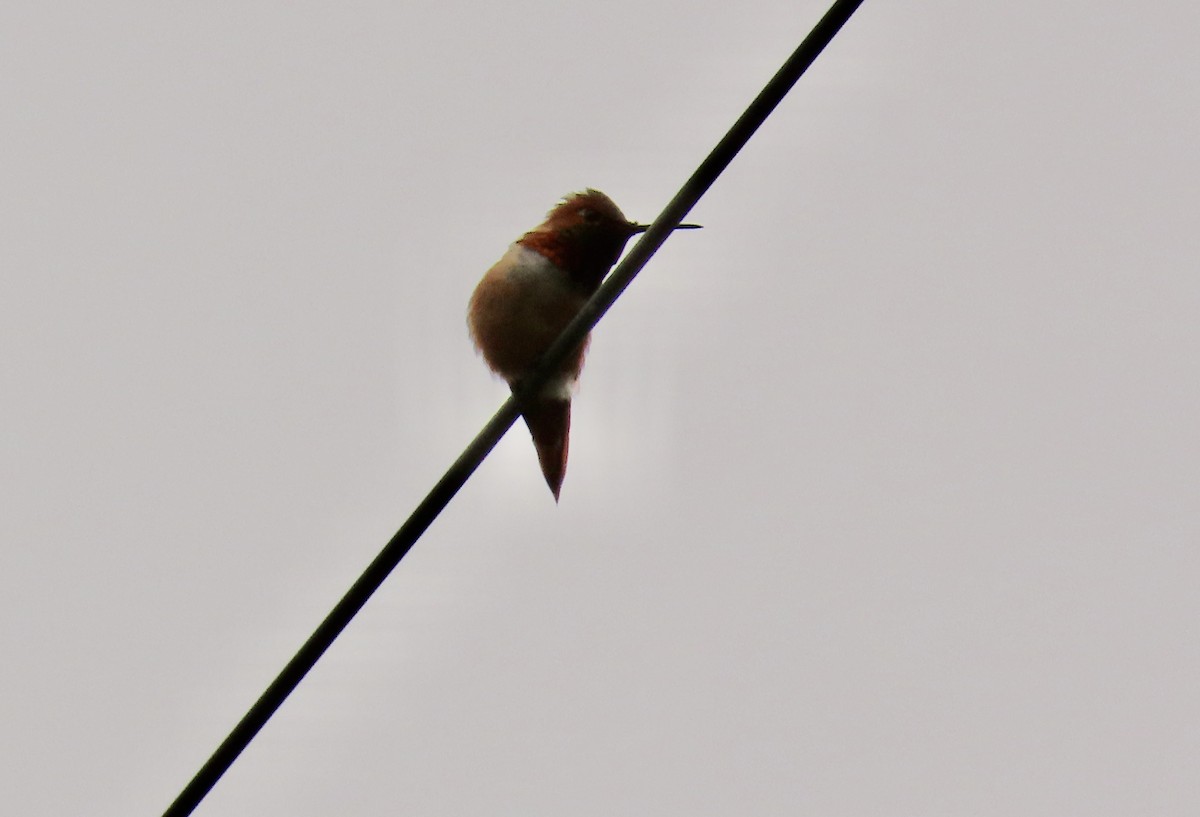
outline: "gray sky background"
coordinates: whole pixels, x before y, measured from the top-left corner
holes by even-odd
[[[1199,278],[1200,7],[1186,2],[875,2],[867,3],[693,213],[707,229],[673,237],[599,328],[576,402],[570,467],[558,508],[544,486],[525,429],[515,429],[197,812],[206,815],[1193,815],[1200,811]],[[826,8],[823,2],[250,3],[7,3],[0,12],[0,266],[1,703],[4,812],[22,815],[159,814],[504,398],[466,339],[464,304],[480,275],[565,192],[597,186],[634,218],[651,219]]]

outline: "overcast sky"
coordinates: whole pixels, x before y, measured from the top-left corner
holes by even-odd
[[[206,817],[364,815],[1194,815],[1200,811],[1200,274],[1200,49],[1200,7],[1187,2],[868,2],[690,216],[707,228],[672,237],[597,330],[575,403],[570,465],[558,507],[545,487],[525,428],[517,426],[197,811]],[[1,802],[9,815],[158,815],[507,395],[471,349],[464,306],[480,275],[566,192],[595,186],[637,220],[651,220],[826,9],[822,2],[282,3],[13,2],[0,9],[0,544]]]

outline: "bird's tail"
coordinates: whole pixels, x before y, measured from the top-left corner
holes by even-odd
[[[570,417],[570,400],[558,398],[540,398],[525,409],[524,418],[531,434],[545,479],[557,502],[565,474],[568,456]]]

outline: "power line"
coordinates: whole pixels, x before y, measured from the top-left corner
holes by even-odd
[[[192,812],[407,553],[516,420],[528,395],[534,394],[598,322],[670,234],[714,182],[855,11],[863,0],[837,0],[687,181],[551,347],[517,394],[511,395],[436,484],[391,539],[166,810],[163,817],[184,817]]]

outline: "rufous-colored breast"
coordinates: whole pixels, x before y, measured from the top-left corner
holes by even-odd
[[[474,291],[468,310],[468,323],[473,340],[491,369],[511,384],[526,375],[585,303],[586,299],[563,270],[541,254],[516,243],[484,276]],[[547,387],[549,392],[569,391],[580,372],[587,343],[586,339],[563,365],[561,378]]]

